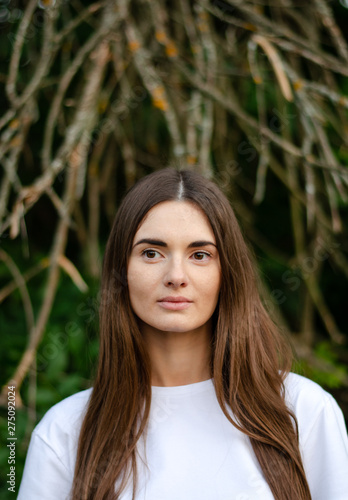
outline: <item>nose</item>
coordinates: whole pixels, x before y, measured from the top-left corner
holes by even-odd
[[[164,282],[165,286],[173,288],[186,287],[188,283],[188,279],[186,271],[183,262],[179,259],[173,259],[168,265],[164,278]]]

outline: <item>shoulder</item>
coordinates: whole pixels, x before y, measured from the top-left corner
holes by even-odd
[[[327,405],[331,405],[333,402],[336,403],[333,397],[318,384],[300,375],[293,373],[289,373],[285,379],[284,383],[285,391],[285,400],[290,409],[300,418],[303,414],[313,416],[323,410]]]
[[[332,499],[343,500],[347,498],[348,484],[347,470],[348,466],[348,438],[342,411],[333,397],[316,383],[304,377],[290,373],[284,381],[286,402],[295,415],[297,420],[299,435],[299,443],[304,466],[311,493],[313,499],[320,500]]]
[[[291,372],[287,376],[284,381],[285,393],[285,398],[288,404],[292,406],[294,410],[301,405],[314,406],[321,407],[333,399],[332,396],[319,385],[308,378],[302,376]]]
[[[50,408],[35,428],[36,433],[44,434],[48,432],[51,427],[60,427],[63,429],[68,430],[82,422],[83,417],[92,391],[92,389],[87,389],[87,390],[79,392],[61,401]]]
[[[296,417],[299,425],[300,439],[306,438],[314,427],[326,427],[339,424],[344,426],[342,412],[334,398],[318,384],[302,376],[293,373],[289,373],[284,382],[285,392],[285,400],[290,410],[292,410]]]
[[[74,454],[77,444],[82,423],[92,391],[92,389],[87,389],[71,396],[63,400],[50,408],[35,428],[33,432],[33,438],[37,438],[42,445],[51,448],[58,457],[63,457],[68,452],[69,455]]]
[[[75,394],[67,398],[50,408],[35,428],[32,434],[28,450],[22,479],[18,495],[18,499],[32,500],[54,498],[66,499],[70,498],[70,490],[73,479],[76,457],[78,440],[82,423],[92,389],[89,389]]]

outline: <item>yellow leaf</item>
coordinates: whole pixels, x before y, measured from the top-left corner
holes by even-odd
[[[250,23],[244,23],[244,28],[250,31],[256,32],[257,31],[257,27],[254,25]]]
[[[154,106],[163,111],[166,111],[168,108],[168,104],[166,100],[162,98],[154,98],[153,101]]]
[[[257,76],[255,76],[254,78],[253,76],[254,83],[257,84],[261,84],[263,81],[261,77]]]
[[[10,142],[10,144],[12,147],[16,147],[20,145],[21,143],[20,137],[17,134],[15,137],[14,136]]]
[[[174,43],[173,42],[169,42],[166,46],[166,48],[165,50],[168,57],[175,57],[178,55],[178,51]]]
[[[205,22],[199,22],[197,23],[198,29],[202,32],[207,32],[209,31],[208,24]]]
[[[204,20],[207,20],[208,19],[208,15],[206,11],[202,11],[199,13],[199,17]]]
[[[154,98],[159,98],[163,96],[165,92],[163,86],[159,86],[155,87],[152,93]]]
[[[12,120],[9,125],[11,129],[17,129],[19,127],[20,121],[16,118]]]
[[[152,95],[152,101],[155,107],[162,110],[162,111],[166,111],[168,108],[168,103],[165,96],[165,90],[163,86],[159,85],[153,90]]]
[[[129,42],[129,49],[133,52],[137,51],[139,49],[140,45],[140,43],[138,41],[134,40]]]
[[[297,91],[299,90],[303,87],[303,83],[299,80],[298,80],[294,82],[293,87],[295,91]]]
[[[108,102],[106,99],[103,99],[98,102],[98,110],[100,114],[104,112],[107,106]]]
[[[165,43],[167,39],[167,37],[164,31],[156,31],[155,36],[157,40],[161,43]]]

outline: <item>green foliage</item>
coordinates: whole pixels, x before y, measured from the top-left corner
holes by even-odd
[[[36,417],[35,422],[28,421],[28,411],[30,384],[30,374],[25,380],[21,391],[24,407],[16,410],[16,435],[17,439],[16,460],[16,483],[18,491],[30,434],[34,425],[39,421],[51,406],[74,393],[88,388],[91,384],[91,380],[98,353],[96,313],[97,302],[95,298],[97,291],[95,283],[91,282],[88,294],[82,294],[66,275],[61,274],[59,289],[43,340],[38,350],[36,366]],[[3,368],[1,372],[1,386],[12,375],[26,346],[27,335],[20,295],[16,291],[5,300],[6,307],[0,308],[0,315],[2,330],[6,334],[0,336],[0,361]],[[13,493],[9,492],[6,485],[6,475],[9,470],[7,440],[7,408],[0,408],[0,439],[2,444],[0,452],[0,470],[3,471],[0,480],[0,499],[5,500],[13,497]],[[33,282],[28,284],[33,301],[38,307],[45,281],[42,277],[36,279],[35,287]],[[0,266],[0,276],[6,276],[3,266]],[[35,315],[39,311],[35,307]]]
[[[314,353],[320,361],[321,358],[324,362],[322,367],[318,367],[303,360],[298,360],[294,363],[293,370],[294,371],[299,374],[307,377],[314,381],[328,390],[342,387],[342,382],[348,375],[348,371],[347,366],[341,363],[333,345],[327,341],[322,341],[315,346]]]

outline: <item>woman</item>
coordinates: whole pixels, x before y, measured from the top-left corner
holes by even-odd
[[[104,258],[100,312],[100,351],[98,372],[93,388],[70,397],[53,407],[34,430],[19,495],[20,500],[54,499],[219,500],[275,499],[280,500],[343,500],[348,498],[348,445],[342,414],[333,398],[313,382],[289,372],[291,363],[290,351],[263,307],[257,288],[251,259],[234,214],[226,198],[214,184],[194,172],[165,169],[141,179],[130,191],[119,208],[108,242]]]

